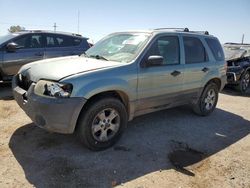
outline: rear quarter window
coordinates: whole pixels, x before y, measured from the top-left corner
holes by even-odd
[[[72,38],[72,45],[75,46],[79,46],[81,43],[83,39],[79,38]]]
[[[91,47],[87,40],[88,39],[82,39],[81,43],[82,41],[82,46],[84,50],[86,50],[90,48]]]
[[[209,47],[213,54],[214,58],[218,61],[223,61],[225,59],[223,50],[218,40],[217,39],[207,38],[205,39]]]

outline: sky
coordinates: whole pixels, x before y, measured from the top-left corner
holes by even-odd
[[[0,0],[0,36],[8,33],[8,28],[12,25],[19,25],[29,29],[53,30],[54,22],[58,26],[57,30],[60,31],[78,33],[78,11],[79,13],[79,33],[91,39],[96,42],[106,35],[113,32],[131,30],[142,30],[166,27],[187,27],[191,30],[200,30],[209,31],[209,33],[218,37],[221,43],[230,42],[240,42],[244,33],[244,43],[250,43],[250,0],[212,0],[208,1],[200,0],[119,0],[72,0],[68,1],[62,0]]]

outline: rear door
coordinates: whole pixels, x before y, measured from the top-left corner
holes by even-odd
[[[206,49],[205,46],[205,42],[201,39],[203,38],[192,36],[183,36],[184,51],[185,57],[185,63],[184,84],[183,89],[185,93],[186,93],[191,97],[196,97],[202,89],[204,80],[208,74],[209,74],[212,69],[213,65],[213,62],[208,58],[208,54]]]
[[[183,71],[184,71],[184,67],[181,61],[179,37],[175,35],[165,35],[156,38],[151,45],[147,51],[142,61],[147,61],[148,57],[154,55],[161,56],[165,59],[163,65],[159,66],[140,67],[138,75],[138,102],[137,109],[138,113],[145,110],[152,110],[156,108],[164,108],[176,102],[182,94],[182,89],[184,76]]]
[[[12,75],[16,74],[22,65],[35,61],[43,59],[44,55],[44,39],[43,34],[37,33],[31,33],[23,35],[22,35],[16,38],[9,42],[13,42],[17,44],[17,50],[13,52],[9,52],[6,50],[3,51],[3,70],[4,74],[8,75]]]
[[[57,34],[46,34],[46,40],[45,58],[51,58],[63,56],[78,55],[82,54],[84,52],[81,46],[81,45],[83,38],[70,36]]]

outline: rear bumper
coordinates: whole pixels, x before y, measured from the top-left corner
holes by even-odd
[[[14,77],[12,82],[13,92],[14,97],[18,104],[25,112],[37,126],[38,126],[49,131],[68,134],[73,133],[77,122],[77,120],[82,108],[86,101],[86,99],[77,97],[73,98],[54,98],[45,96],[35,95],[34,90],[35,84],[31,84],[27,92],[17,85],[17,79],[18,78]]]

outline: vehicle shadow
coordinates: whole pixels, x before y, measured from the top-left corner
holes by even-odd
[[[0,100],[13,100],[14,98],[12,92],[11,83],[0,83]]]
[[[245,94],[241,94],[241,92],[232,87],[228,86],[226,86],[221,92],[221,93],[233,96],[249,97],[250,97],[250,86],[248,89]]]
[[[78,142],[74,135],[64,135],[47,132],[31,124],[25,125],[16,130],[9,141],[9,145],[16,159],[22,167],[25,173],[27,180],[36,187],[110,187],[115,184],[125,183],[153,172],[171,169],[175,169],[187,175],[196,176],[198,172],[179,169],[173,166],[168,156],[175,151],[180,151],[180,148],[186,147],[198,153],[202,153],[203,156],[197,160],[191,160],[185,161],[185,167],[198,162],[202,162],[210,156],[224,149],[242,139],[250,133],[250,122],[238,115],[217,108],[209,117],[200,117],[195,115],[191,112],[189,107],[184,106],[182,107],[162,111],[139,117],[129,123],[129,125],[122,138],[116,146],[107,150],[99,152],[94,152],[87,149]]]

